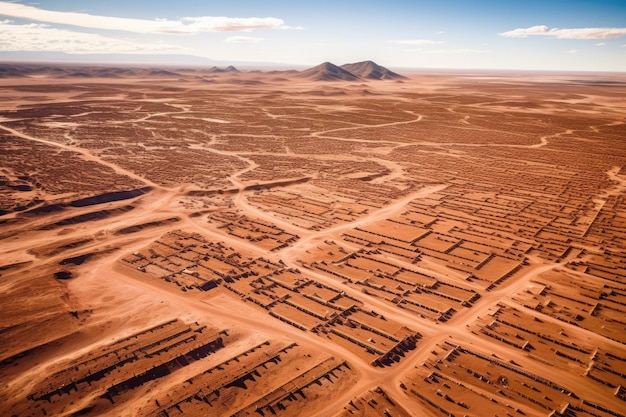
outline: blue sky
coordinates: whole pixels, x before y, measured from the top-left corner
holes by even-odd
[[[266,62],[302,65],[315,65],[324,61],[340,64],[370,59],[389,67],[607,71],[626,71],[626,1],[459,0],[385,0],[321,0],[308,2],[280,0],[165,1],[151,0],[114,0],[86,2],[81,0],[40,0],[36,2],[22,1],[0,1],[0,61],[4,52],[64,52],[70,54],[100,54],[105,62],[107,54],[141,54],[148,62],[152,54],[170,54],[181,55],[175,64],[184,64],[186,55],[200,56],[225,62]]]

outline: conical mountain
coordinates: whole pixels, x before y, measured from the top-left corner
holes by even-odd
[[[224,68],[214,66],[207,70],[207,72],[212,73],[216,73],[235,72],[240,72],[237,68],[231,65],[230,65]]]
[[[374,61],[364,61],[355,63],[345,64],[340,67],[359,77],[366,79],[384,80],[391,79],[407,79],[405,77],[373,62]]]
[[[329,62],[325,62],[312,68],[300,72],[299,77],[306,78],[316,81],[336,81],[340,80],[347,81],[355,81],[359,79],[359,77],[340,67]]]

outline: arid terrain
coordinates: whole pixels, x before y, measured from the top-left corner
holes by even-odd
[[[327,63],[305,71],[240,71],[234,68],[151,68],[1,64],[0,69],[0,416],[200,416],[549,416],[612,417],[626,415],[626,74],[454,72],[391,73],[367,63],[338,66]]]

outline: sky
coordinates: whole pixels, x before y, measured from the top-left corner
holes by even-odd
[[[339,64],[370,60],[392,68],[500,69],[574,71],[626,71],[626,0],[383,0],[311,0],[307,2],[292,0],[111,0],[99,1],[69,0],[39,0],[35,1],[0,1],[0,62],[8,56],[27,57],[34,54],[62,52],[79,61],[84,54],[98,54],[104,63],[114,54],[124,54],[148,63],[156,56],[171,55],[171,63],[177,65],[194,62],[190,57],[200,57],[219,61],[225,65],[240,63],[266,63],[311,66],[327,61]]]

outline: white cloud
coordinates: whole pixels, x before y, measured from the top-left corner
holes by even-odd
[[[598,42],[600,43],[596,43],[593,45],[598,46],[604,46],[607,44],[604,42]]]
[[[248,31],[256,29],[269,29],[287,28],[282,19],[271,17],[256,17],[242,18],[205,16],[193,17],[183,17],[179,20],[157,19],[153,20],[100,16],[76,12],[63,12],[46,10],[31,6],[15,3],[0,1],[0,15],[52,23],[99,29],[124,31],[138,33],[192,34],[203,32],[215,32]]]
[[[437,33],[438,35],[442,35],[446,33],[445,31],[438,31]]]
[[[285,30],[304,30],[304,27],[300,26],[295,26],[295,27],[287,25],[283,25],[281,26],[276,28],[276,29]]]
[[[572,50],[568,50],[567,53],[572,54],[578,53],[578,50],[576,49],[570,49]]]
[[[96,34],[78,32],[62,29],[51,28],[47,25],[35,24],[18,25],[14,24],[0,23],[0,51],[57,51],[72,54],[97,53],[123,53],[144,54],[167,53],[180,53],[189,52],[189,49],[178,46],[160,43],[147,44],[128,40],[110,38]]]
[[[477,49],[461,48],[459,49],[440,49],[436,50],[416,49],[410,50],[413,52],[417,52],[425,54],[442,54],[440,55],[449,54],[487,54],[492,52],[491,50]]]
[[[225,42],[230,43],[258,43],[264,40],[263,38],[257,37],[237,36],[233,36],[226,39],[225,38]]]
[[[529,28],[522,29],[522,28],[515,29],[511,31],[503,32],[498,34],[499,36],[508,37],[526,37],[530,35],[546,35],[549,30],[547,26],[543,25],[539,25],[537,26],[533,26]]]
[[[561,29],[555,28],[551,29],[544,25],[540,25],[527,28],[520,28],[498,34],[499,36],[508,37],[548,36],[552,36],[561,39],[606,39],[617,38],[626,35],[626,28],[588,28],[566,29]]]
[[[404,45],[425,45],[442,44],[446,42],[442,41],[438,41],[422,39],[410,39],[406,40],[390,40],[386,42],[393,43]]]

